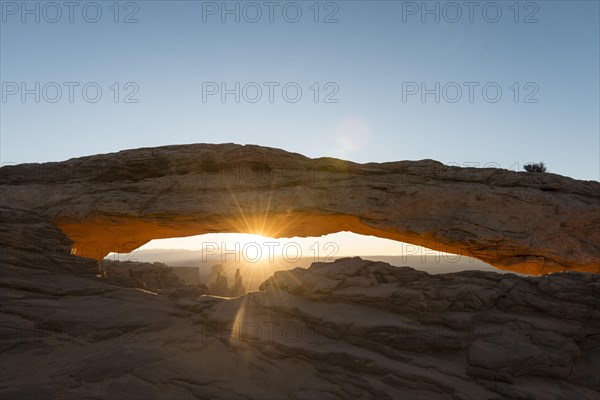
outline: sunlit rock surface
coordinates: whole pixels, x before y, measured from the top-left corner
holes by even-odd
[[[64,273],[49,273],[32,265],[18,268],[3,262],[1,301],[2,340],[0,350],[0,396],[4,399],[60,398],[169,399],[219,398],[232,399],[597,399],[600,384],[598,371],[600,355],[600,282],[598,274],[569,272],[529,278],[478,271],[433,275],[403,267],[353,258],[330,263],[315,263],[307,270],[298,269],[276,274],[262,285],[261,290],[232,300],[189,293],[173,297],[110,284],[104,279]]]
[[[566,270],[600,272],[600,182],[580,181],[553,174],[514,172],[506,170],[450,167],[431,160],[360,164],[329,158],[313,159],[281,150],[256,146],[194,144],[140,149],[73,159],[58,163],[33,164],[1,167],[1,207],[35,214],[59,227],[74,241],[74,254],[100,259],[110,252],[129,252],[152,239],[215,232],[244,232],[276,237],[315,236],[344,230],[407,242],[451,253],[469,255],[500,268],[532,274]]]

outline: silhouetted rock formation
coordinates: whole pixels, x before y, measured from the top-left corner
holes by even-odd
[[[156,289],[167,289],[178,288],[185,285],[200,286],[198,267],[170,267],[163,263],[157,262],[152,263],[131,261],[104,260],[101,265],[101,269],[108,280],[114,282],[118,282],[126,286],[143,288],[151,290]]]
[[[600,182],[580,181],[550,173],[534,174],[490,168],[463,168],[446,166],[431,160],[360,164],[329,158],[314,159],[276,149],[254,146],[194,144],[132,150],[68,160],[64,162],[1,167],[0,171],[2,188],[0,208],[34,213],[46,224],[55,224],[73,240],[75,254],[101,260],[110,252],[130,252],[152,239],[216,232],[259,232],[276,237],[315,236],[343,230],[402,241],[456,254],[469,255],[503,269],[535,274],[567,270],[600,272]]]
[[[233,297],[237,297],[245,294],[246,293],[246,289],[244,285],[243,284],[243,280],[240,271],[239,267],[236,271],[235,280],[234,286],[231,288],[230,292],[230,296]]]
[[[225,275],[224,265],[220,264],[216,264],[211,267],[211,271],[205,283],[207,286],[211,287],[216,284],[217,280],[217,278],[221,273],[221,275]]]
[[[218,272],[216,280],[214,284],[209,288],[210,294],[216,295],[219,296],[229,296],[229,292],[228,281],[227,277],[220,272]]]
[[[237,297],[246,293],[246,289],[243,283],[242,275],[241,275],[239,267],[236,271],[234,283],[232,287],[228,287],[228,280],[222,264],[217,264],[212,267],[211,273],[207,281],[209,288],[209,293],[216,296]]]

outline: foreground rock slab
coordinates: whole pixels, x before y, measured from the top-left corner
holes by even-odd
[[[204,398],[243,399],[596,399],[600,390],[599,366],[600,352],[600,275],[573,272],[531,277],[477,271],[432,275],[406,267],[394,267],[384,263],[351,258],[329,263],[314,263],[310,268],[279,272],[263,283],[260,291],[233,299],[197,295],[193,292],[176,297],[110,284],[106,279],[33,269],[6,263],[1,264],[0,316],[2,325],[0,352],[0,397],[4,399],[54,398],[59,399],[189,399]]]

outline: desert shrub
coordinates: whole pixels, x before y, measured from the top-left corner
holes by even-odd
[[[524,170],[528,172],[532,172],[541,173],[547,172],[547,168],[543,162],[538,162],[540,163],[529,163],[524,165]]]

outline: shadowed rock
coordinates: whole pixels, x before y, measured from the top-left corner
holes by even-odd
[[[600,343],[600,280],[597,274],[571,272],[532,277],[477,271],[432,275],[410,268],[348,257],[332,263],[315,263],[309,268],[276,273],[262,285],[261,290],[232,300],[201,295],[198,290],[164,295],[111,284],[104,279],[66,273],[40,274],[35,266],[21,263],[21,269],[33,272],[27,275],[6,275],[8,265],[1,264],[0,314],[2,325],[0,348],[0,396],[4,399],[43,398],[186,399],[209,398],[240,399],[546,399],[596,399],[600,386],[598,366]]]

